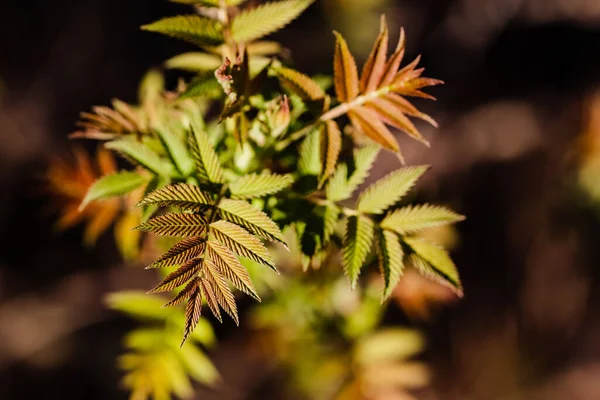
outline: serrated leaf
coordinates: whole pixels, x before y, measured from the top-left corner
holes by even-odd
[[[361,93],[367,93],[377,89],[377,88],[385,70],[389,37],[387,25],[384,17],[382,15],[380,33],[376,40],[371,52],[365,63],[361,74],[360,87]]]
[[[298,17],[302,12],[312,4],[314,0],[282,0],[284,1],[271,2],[265,3],[254,8],[245,10],[235,17],[231,23],[231,32],[233,40],[239,43],[246,42],[250,42],[265,36],[282,28]]]
[[[456,266],[446,251],[441,247],[437,245],[418,238],[408,237],[403,239],[406,244],[413,250],[416,255],[426,262],[426,264],[415,265],[419,271],[426,276],[451,285],[458,293],[462,293],[462,287]],[[427,269],[428,264],[432,270]]]
[[[202,236],[206,231],[207,222],[205,217],[199,214],[185,213],[167,213],[150,219],[136,228],[145,232],[151,232],[160,236],[183,237]]]
[[[208,18],[195,15],[185,15],[165,18],[150,24],[142,26],[142,29],[145,30],[164,34],[172,37],[184,40],[199,46],[213,46],[221,44],[224,40],[223,31],[223,27],[220,22]]]
[[[210,233],[222,244],[230,249],[233,253],[269,267],[276,271],[275,266],[269,253],[262,243],[255,237],[242,228],[225,220],[221,220],[210,224]]]
[[[198,278],[196,277],[190,280],[184,289],[183,289],[170,301],[162,307],[169,307],[173,306],[178,305],[189,299],[193,294],[197,287],[198,283]]]
[[[265,213],[245,201],[225,199],[218,204],[219,214],[224,220],[237,224],[246,229],[250,232],[260,237],[286,245],[285,239],[276,223],[271,220]]]
[[[207,249],[208,255],[213,262],[219,269],[220,273],[224,276],[239,290],[251,296],[258,301],[261,301],[252,282],[249,274],[245,267],[241,264],[235,255],[227,247],[216,241],[209,241]]]
[[[403,97],[397,94],[393,93],[389,93],[381,97],[392,103],[397,110],[407,115],[415,117],[427,122],[437,129],[438,125],[434,119],[428,115],[418,111],[418,109],[411,103]]]
[[[320,139],[320,133],[318,130],[314,130],[308,134],[303,141],[300,147],[299,154],[300,160],[299,158],[298,166],[299,170],[302,175],[311,175],[318,176],[321,171],[321,164],[319,155]]]
[[[193,331],[196,326],[197,325],[201,315],[202,305],[202,297],[201,292],[199,286],[196,286],[195,290],[191,294],[185,309],[185,325],[183,339],[181,345],[183,345],[188,337]]]
[[[198,186],[180,183],[181,184],[170,185],[152,192],[143,198],[135,207],[140,207],[152,205],[156,205],[162,207],[176,207],[185,210],[200,212],[204,211],[212,205],[213,201],[210,194],[201,190]]]
[[[343,262],[344,270],[350,281],[352,289],[355,287],[362,267],[371,249],[374,235],[374,223],[370,218],[360,215],[348,217],[346,225],[342,251],[343,255]]]
[[[403,196],[407,194],[419,179],[427,170],[429,166],[414,166],[402,168],[393,172],[369,186],[360,196],[357,205],[357,210],[364,213],[381,214],[388,208],[399,201]]]
[[[330,178],[326,187],[326,198],[333,202],[341,201],[347,199],[352,196],[353,190],[348,184],[348,180],[347,175],[348,173],[348,169],[346,164],[343,163],[338,165],[332,177]]]
[[[193,158],[195,162],[199,179],[213,183],[224,183],[223,172],[219,159],[206,133],[199,127],[193,125],[189,138],[190,142],[190,147]]]
[[[403,28],[401,28],[399,40],[397,44],[395,51],[386,63],[384,72],[381,80],[379,86],[384,86],[388,85],[392,82],[401,63],[404,56],[406,42],[405,37],[405,33]]]
[[[320,134],[320,152],[321,162],[323,166],[319,187],[321,187],[330,176],[334,173],[342,145],[342,134],[336,122],[332,120],[327,120],[322,126]]]
[[[218,303],[225,312],[231,316],[235,323],[239,326],[239,319],[235,299],[224,277],[220,272],[220,271],[212,261],[205,260],[204,265],[205,265],[204,274],[205,278],[210,282],[216,297]]]
[[[82,210],[92,201],[124,195],[136,189],[145,183],[145,178],[136,172],[123,171],[108,175],[107,175],[94,182],[94,184],[88,189],[87,193],[80,206],[79,209]]]
[[[400,148],[398,143],[394,136],[381,120],[378,114],[373,110],[363,106],[353,108],[347,113],[354,127],[358,130],[383,147],[393,152],[400,153]]]
[[[143,143],[137,141],[135,138],[127,136],[112,141],[105,144],[105,148],[118,152],[133,163],[139,165],[152,172],[158,175],[165,176],[171,176],[175,174],[175,170],[173,165],[162,158]]]
[[[189,53],[184,53],[171,58],[165,62],[165,66],[170,69],[178,69],[193,72],[209,71],[213,72],[222,65],[222,58],[217,55],[199,52],[187,52]]]
[[[324,234],[323,239],[325,243],[328,242],[331,236],[334,232],[338,222],[338,218],[340,213],[340,209],[336,205],[332,204],[325,205],[323,220],[324,218]]]
[[[297,95],[304,100],[310,100],[315,101],[325,97],[325,93],[318,83],[316,82],[308,76],[298,71],[289,68],[281,67],[275,70],[277,76],[281,82],[283,87],[287,89],[291,92]]]
[[[423,230],[457,222],[464,220],[464,216],[458,214],[444,207],[425,204],[424,205],[408,206],[394,211],[388,214],[381,222],[382,228],[393,231],[399,234],[404,235],[415,233]]]
[[[229,186],[233,199],[250,199],[263,197],[267,195],[274,194],[290,186],[294,180],[292,176],[288,174],[284,175],[273,174],[267,171],[263,171],[260,175],[255,173],[242,176],[231,183]]]
[[[202,294],[214,316],[222,323],[222,319],[217,299],[214,290],[214,288],[211,283],[206,279],[199,279],[199,286],[201,290]]]
[[[165,253],[153,263],[146,268],[161,268],[179,265],[191,258],[193,258],[203,254],[206,247],[206,238],[199,236],[194,236],[178,242],[174,245]]]
[[[147,293],[157,293],[170,291],[184,284],[198,274],[198,273],[202,267],[203,260],[198,257],[189,260],[176,270],[168,275],[154,288]]]
[[[353,193],[366,179],[379,153],[379,147],[374,145],[370,146],[365,146],[354,150],[354,160],[355,168],[348,180],[348,185]]]
[[[358,96],[359,92],[359,84],[357,68],[355,60],[349,50],[346,42],[342,35],[334,31],[336,42],[334,58],[334,77],[335,91],[338,98],[341,102],[347,102],[352,100]]]
[[[377,245],[379,269],[384,279],[384,290],[382,294],[382,302],[388,298],[397,284],[403,272],[404,267],[403,260],[404,254],[398,236],[392,232],[383,230],[379,232]]]

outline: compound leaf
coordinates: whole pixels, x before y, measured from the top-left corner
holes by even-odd
[[[213,263],[219,268],[220,273],[224,276],[239,290],[251,296],[260,302],[260,297],[259,297],[248,273],[246,269],[232,252],[227,247],[216,241],[209,241],[207,249],[208,254]]]
[[[238,200],[224,199],[218,204],[219,214],[224,220],[235,223],[246,229],[250,232],[260,237],[286,245],[285,239],[276,223],[271,220],[265,213],[245,201]]]
[[[273,174],[267,171],[263,171],[262,173],[258,174],[255,173],[242,176],[230,184],[229,186],[233,199],[250,199],[264,197],[264,196],[276,193],[290,186],[294,180],[292,176],[288,174],[284,175]]]
[[[194,236],[183,240],[175,244],[165,253],[153,263],[146,268],[161,268],[183,264],[186,260],[202,255],[206,247],[206,238],[199,236]]]
[[[140,207],[152,205],[156,205],[162,207],[176,207],[185,210],[200,212],[205,210],[213,204],[213,201],[210,194],[201,190],[198,186],[180,183],[175,185],[170,185],[152,192],[139,202],[136,207]]]
[[[222,244],[227,247],[233,252],[238,255],[252,260],[256,262],[267,266],[276,271],[275,265],[269,253],[262,243],[255,237],[239,226],[224,220],[221,220],[210,224],[210,233]]]
[[[183,237],[202,236],[206,231],[207,222],[205,217],[199,214],[191,213],[166,213],[156,217],[152,218],[135,228],[147,232],[151,232],[160,236]]]

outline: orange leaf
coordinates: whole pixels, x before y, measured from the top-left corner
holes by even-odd
[[[373,110],[387,123],[392,126],[405,132],[414,139],[420,141],[428,146],[429,146],[429,142],[422,136],[414,125],[402,111],[402,110],[396,107],[395,104],[383,98],[375,99],[366,105]]]
[[[437,128],[438,126],[437,122],[433,118],[426,114],[419,112],[417,108],[406,99],[396,94],[392,93],[387,93],[383,98],[393,103],[397,109],[407,115],[419,118],[427,122],[433,126]]]
[[[324,167],[319,186],[322,186],[325,181],[332,175],[335,170],[342,143],[342,134],[336,122],[332,120],[329,120],[324,123],[320,133],[320,152],[321,162]]]
[[[379,87],[388,85],[393,81],[397,71],[401,63],[404,56],[405,50],[405,33],[403,27],[400,32],[400,37],[396,49],[388,61],[385,66],[385,71],[381,80]]]
[[[182,346],[189,335],[195,328],[199,320],[201,315],[202,305],[202,297],[201,292],[198,286],[196,286],[192,293],[188,302],[186,306],[185,315],[185,326],[183,339],[181,344]]]
[[[346,42],[340,33],[334,31],[336,38],[336,45],[334,59],[334,81],[336,94],[340,101],[344,102],[349,101],[358,96],[359,90],[359,85],[357,68],[355,60],[349,50]]]
[[[370,138],[381,145],[385,148],[394,152],[400,153],[400,148],[394,136],[387,128],[381,120],[376,112],[365,107],[357,107],[349,111],[348,115],[352,123],[357,129],[361,131]]]
[[[381,24],[380,33],[376,40],[371,52],[363,67],[360,83],[360,89],[361,93],[366,93],[375,90],[382,78],[385,68],[387,53],[389,37],[387,25],[383,15],[381,18]]]

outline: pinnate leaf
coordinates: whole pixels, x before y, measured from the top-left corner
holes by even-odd
[[[250,232],[260,237],[286,245],[285,239],[276,223],[271,220],[265,213],[245,201],[238,200],[224,199],[219,204],[219,214],[224,220],[235,223],[246,229]]]
[[[142,26],[142,29],[145,30],[164,34],[172,37],[184,40],[199,46],[214,46],[223,43],[223,27],[220,22],[208,18],[195,15],[185,15],[165,18],[150,24]]]
[[[199,236],[192,236],[194,237],[187,238],[175,244],[165,253],[147,268],[163,268],[183,264],[186,260],[202,255],[206,247],[206,238]]]
[[[382,296],[382,302],[388,298],[397,284],[402,274],[404,268],[403,259],[403,252],[398,235],[392,232],[384,230],[380,230],[378,237],[378,242],[377,247],[379,268],[384,279],[384,290]]]
[[[374,223],[370,218],[360,215],[350,216],[347,220],[343,242],[343,264],[345,272],[351,283],[352,288],[355,287],[362,267],[371,249],[374,235]]]
[[[402,240],[412,249],[417,257],[412,258],[416,267],[421,273],[442,283],[446,283],[456,290],[459,294],[462,293],[462,287],[456,266],[446,251],[442,247],[419,238],[410,237]]]
[[[201,315],[202,305],[202,295],[199,286],[196,286],[192,292],[189,298],[185,311],[185,323],[184,334],[183,339],[181,345],[183,345],[188,337],[193,331],[196,326],[197,325]]]
[[[357,209],[363,213],[381,214],[388,208],[399,201],[402,197],[408,193],[418,180],[427,170],[429,166],[414,166],[402,168],[393,172],[369,186],[361,195],[357,203]]]
[[[218,301],[215,293],[214,288],[210,281],[206,279],[199,279],[199,286],[203,296],[207,303],[211,311],[216,318],[222,323],[222,318],[220,312]]]
[[[458,214],[444,207],[425,204],[423,205],[407,206],[389,213],[381,222],[381,226],[385,229],[390,230],[402,235],[411,234],[427,229],[453,223],[464,220],[464,216]]]
[[[137,207],[156,205],[162,207],[176,207],[185,210],[200,212],[205,210],[214,203],[210,194],[201,190],[198,186],[187,184],[174,184],[154,191],[148,194],[141,202],[137,204]]]
[[[197,288],[199,278],[196,277],[191,279],[188,283],[185,288],[180,291],[174,298],[162,307],[169,307],[173,306],[178,305],[189,299]]]
[[[207,251],[208,255],[215,265],[219,268],[219,272],[224,276],[239,290],[251,296],[256,300],[261,301],[252,282],[247,270],[239,261],[235,255],[227,247],[216,241],[209,241],[208,244]]]
[[[201,258],[194,258],[189,260],[176,270],[168,275],[155,287],[148,293],[157,293],[170,291],[184,284],[199,272],[203,263]]]
[[[276,270],[275,266],[269,253],[262,243],[255,237],[242,228],[225,220],[221,220],[215,222],[210,225],[210,232],[215,238],[218,241],[239,256],[247,258]]]
[[[313,0],[283,0],[275,2],[268,2],[251,9],[246,9],[234,18],[231,24],[231,31],[232,37],[237,43],[246,42],[250,42],[265,36],[282,28],[296,18],[315,1]]]
[[[285,175],[273,174],[267,171],[257,174],[256,173],[245,175],[232,182],[229,186],[233,199],[250,199],[264,197],[264,196],[276,193],[290,186],[294,180],[292,175],[287,174]]]
[[[145,181],[144,177],[137,173],[132,171],[124,171],[104,176],[95,182],[89,189],[85,197],[80,206],[80,211],[91,201],[124,195],[136,189],[146,182]]]
[[[203,215],[192,213],[166,213],[164,214],[150,219],[136,228],[146,232],[151,232],[160,236],[182,237],[202,236],[206,231],[207,221]]]
[[[210,282],[214,292],[217,302],[226,313],[230,315],[237,325],[239,325],[239,319],[235,299],[224,277],[220,272],[220,271],[212,261],[204,260],[204,277]]]
[[[335,91],[337,96],[340,101],[345,102],[350,101],[357,97],[359,92],[359,84],[357,68],[355,60],[351,53],[345,40],[339,32],[334,32],[336,39],[336,44],[334,56],[334,77]]]

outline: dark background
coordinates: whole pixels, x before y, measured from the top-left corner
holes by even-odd
[[[433,168],[421,187],[430,199],[451,205],[469,218],[457,227],[461,242],[453,255],[462,275],[466,297],[429,324],[423,324],[429,343],[427,358],[436,373],[432,390],[423,394],[423,399],[600,399],[599,226],[597,216],[579,198],[573,184],[578,165],[577,138],[590,130],[586,117],[600,77],[600,0],[415,0],[379,1],[319,0],[307,13],[275,37],[290,49],[298,68],[311,73],[332,73],[333,28],[347,36],[351,47],[363,61],[377,32],[378,15],[385,11],[395,32],[401,24],[407,31],[409,57],[422,53],[427,75],[447,81],[445,86],[431,90],[439,102],[416,102],[441,123],[438,131],[419,125],[432,143],[431,150],[402,139],[408,163],[431,163]],[[80,228],[56,234],[41,178],[49,156],[66,153],[69,144],[66,135],[72,131],[79,112],[115,97],[135,103],[138,81],[145,71],[172,56],[191,49],[187,44],[138,30],[139,26],[164,16],[186,12],[185,7],[158,0],[2,0],[0,10],[0,399],[109,399],[127,398],[119,386],[120,373],[113,362],[121,350],[120,341],[131,323],[103,308],[102,295],[121,288],[149,288],[154,277],[120,265],[110,235],[103,236],[95,250],[82,247]],[[269,391],[231,398],[278,398],[276,386],[265,384]],[[384,158],[377,168],[379,176],[392,167],[392,158]],[[215,358],[217,364],[226,362],[227,346]]]

